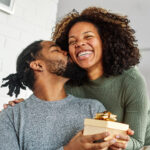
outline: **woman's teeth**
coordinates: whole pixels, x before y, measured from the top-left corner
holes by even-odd
[[[88,55],[92,53],[91,51],[83,51],[85,52],[81,52],[77,55],[79,56],[83,56]]]

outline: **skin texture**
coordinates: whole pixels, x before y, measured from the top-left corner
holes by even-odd
[[[72,27],[69,33],[69,41],[68,39],[69,47],[69,52],[71,57],[75,63],[76,63],[82,68],[86,69],[90,78],[91,79],[93,80],[97,78],[103,74],[102,59],[102,42],[97,30],[97,29],[93,24],[86,22],[78,22]],[[79,54],[82,52],[88,52],[90,53],[83,56],[79,56]]]
[[[116,142],[116,140],[114,139],[110,140],[110,141],[98,143],[93,143],[93,141],[96,141],[100,139],[104,139],[105,137],[109,135],[109,133],[105,132],[107,133],[103,133],[100,135],[101,134],[97,134],[90,136],[84,136],[82,135],[82,131],[80,132],[75,136],[72,139],[68,144],[68,145],[64,147],[64,150],[94,150],[92,149],[97,150],[103,150],[103,149],[108,147]]]
[[[34,71],[35,79],[34,88],[33,92],[38,98],[43,99],[48,101],[55,100],[63,99],[66,95],[64,88],[64,85],[68,79],[61,76],[58,76],[58,74],[61,75],[64,71],[66,68],[68,60],[67,55],[67,53],[63,51],[54,43],[50,41],[45,41],[41,42],[42,49],[38,54],[37,58],[33,61],[30,64],[30,69],[31,67]]]
[[[43,48],[40,54],[40,57],[44,59],[42,60],[44,60],[48,70],[50,71],[48,72],[55,73],[57,74],[57,71],[60,70],[64,71],[67,64],[68,59],[67,58],[67,52],[61,50],[61,48],[54,43],[49,41],[43,41],[41,44]]]

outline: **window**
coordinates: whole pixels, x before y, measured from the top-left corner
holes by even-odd
[[[14,6],[14,1],[16,0],[0,0],[0,10],[1,10],[7,13],[12,14],[14,9],[13,10]]]

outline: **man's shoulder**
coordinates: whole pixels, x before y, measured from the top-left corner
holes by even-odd
[[[104,105],[99,101],[95,99],[87,98],[82,98],[71,95],[73,99],[73,102],[76,103],[80,103],[82,105],[90,105],[92,107],[103,107],[104,109]]]
[[[23,101],[17,104],[14,105],[16,106],[8,106],[8,108],[3,110],[2,109],[2,114],[10,116],[14,116],[12,115],[19,113],[24,110],[27,105],[31,102],[31,99],[32,95],[30,96]]]

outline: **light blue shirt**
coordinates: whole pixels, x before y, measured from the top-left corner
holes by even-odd
[[[85,99],[78,98],[71,95],[69,95],[64,99],[57,101],[46,101],[38,99],[36,96],[32,95],[29,98],[13,107],[9,107],[8,109],[4,110],[0,113],[0,150],[63,150],[63,146],[67,144],[72,138],[76,133],[83,129],[84,125],[83,124],[85,118],[93,118],[96,113],[105,111],[104,106],[99,102],[95,100]]]

